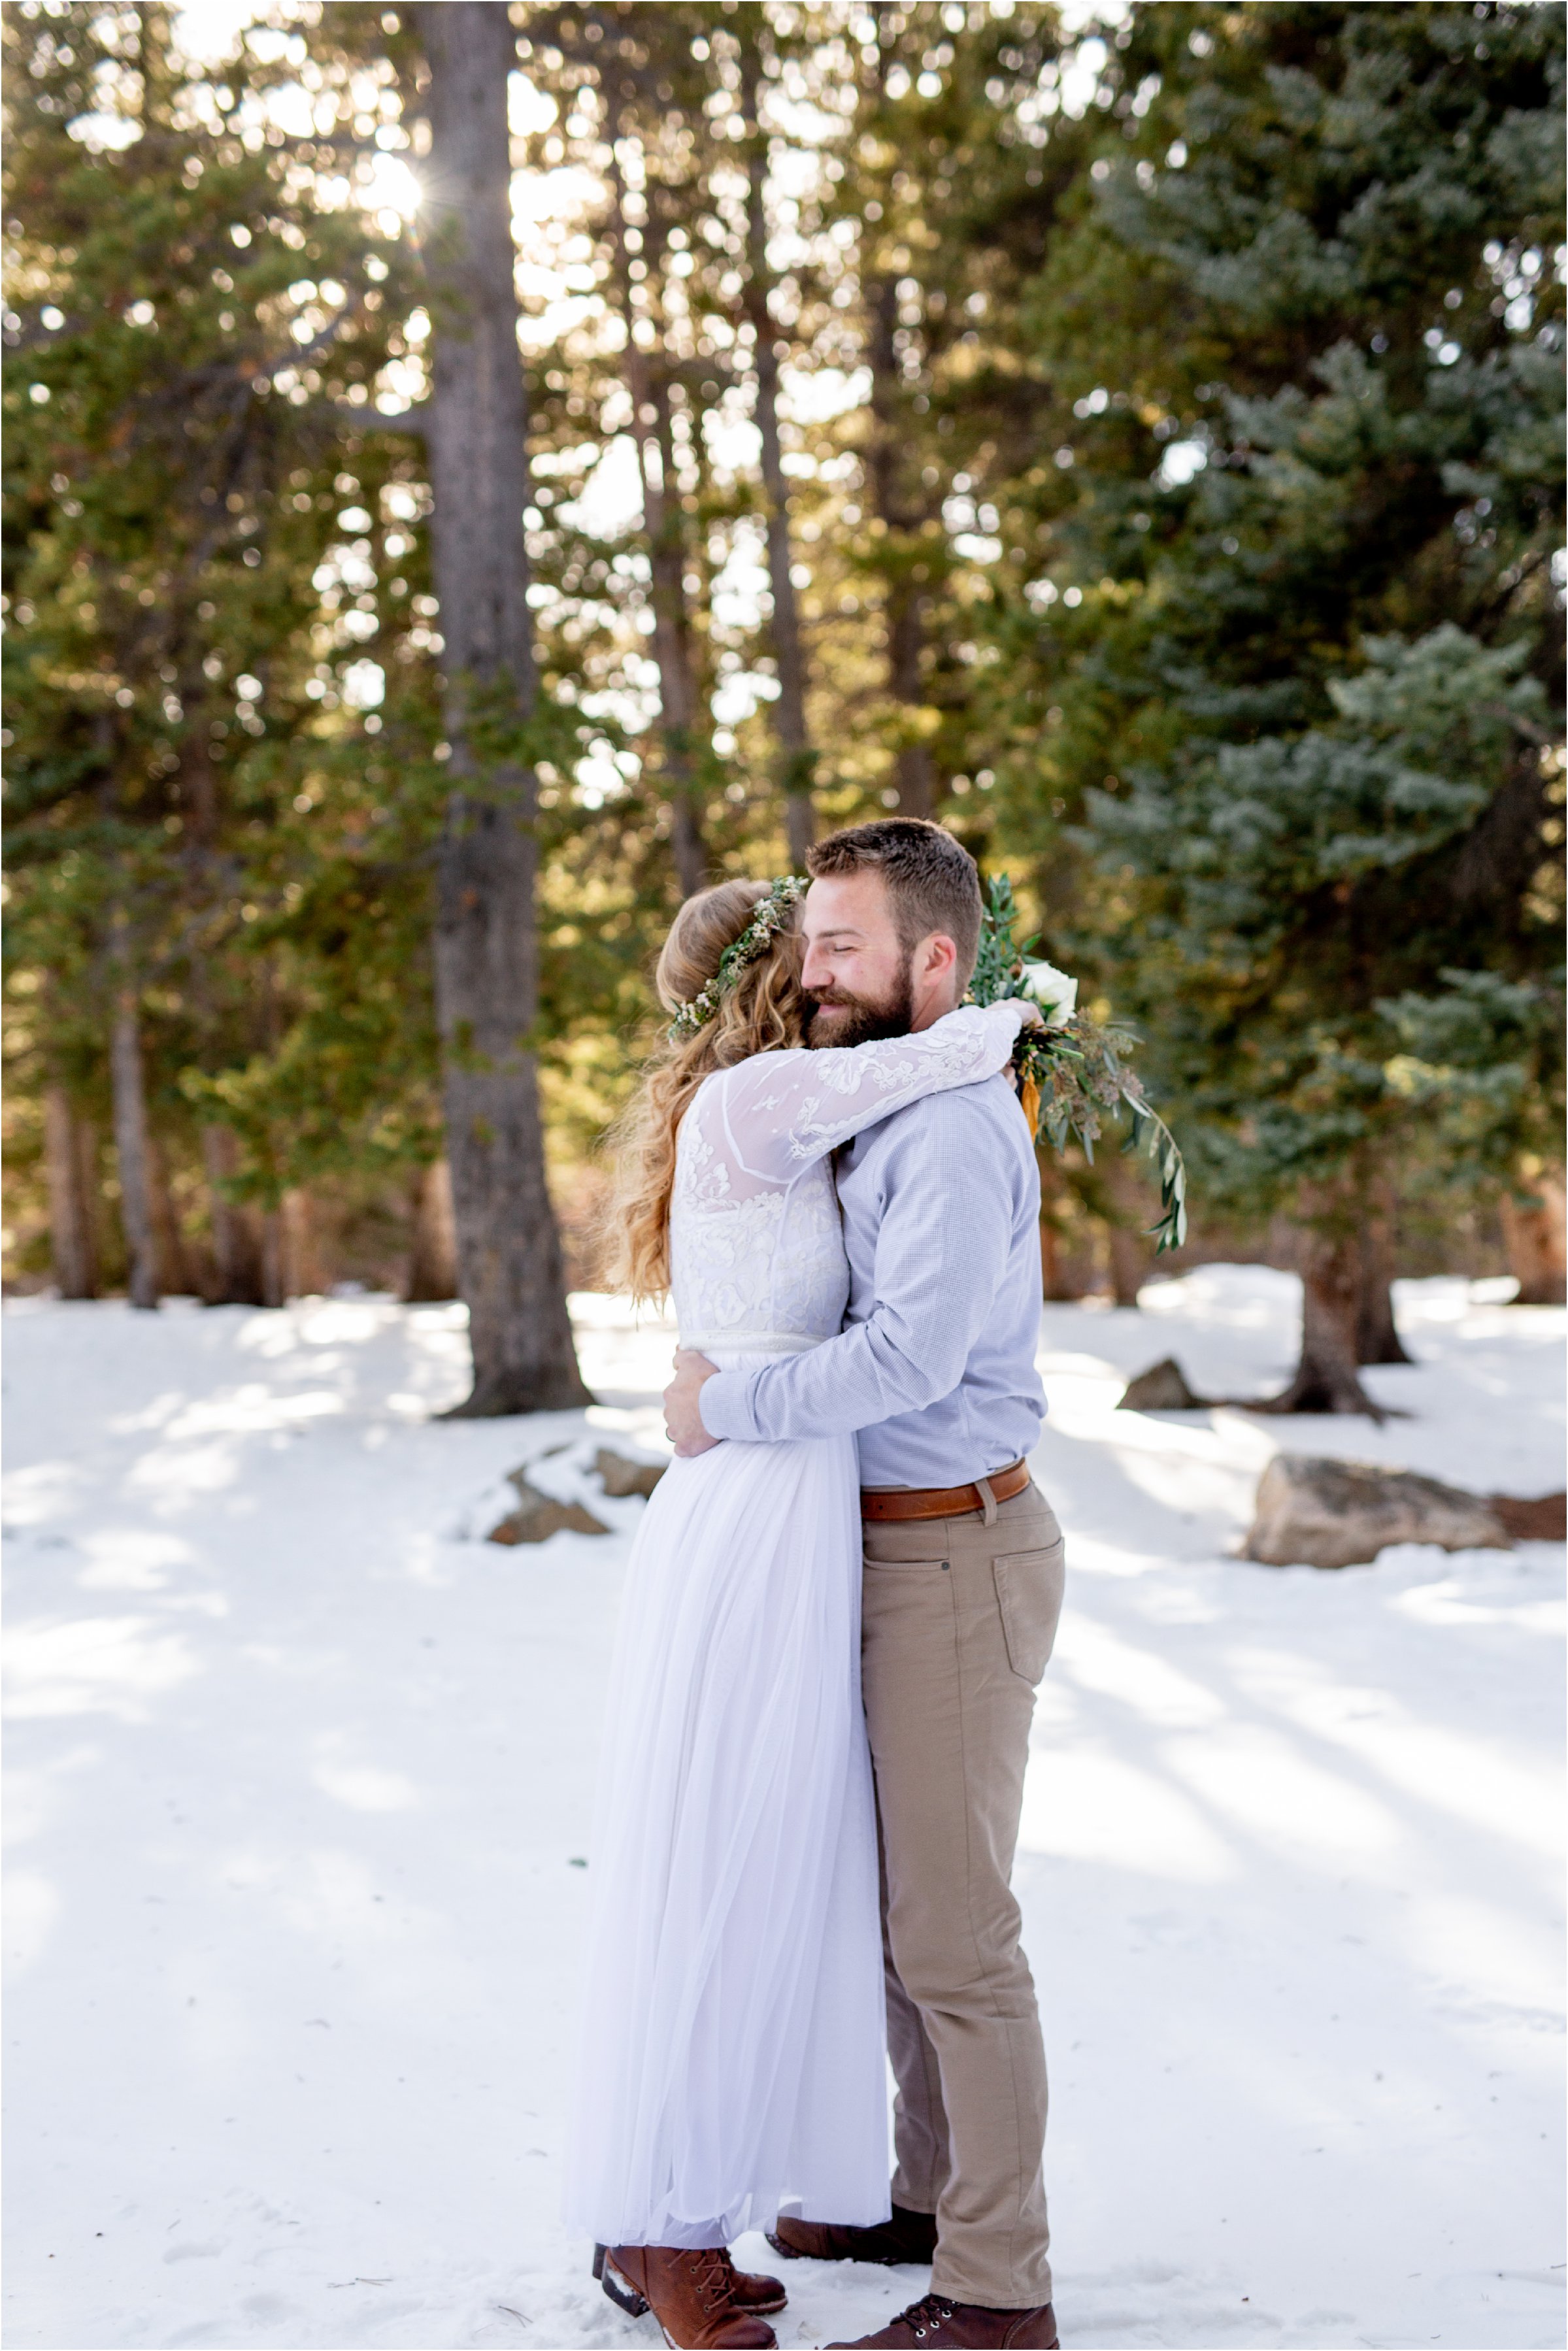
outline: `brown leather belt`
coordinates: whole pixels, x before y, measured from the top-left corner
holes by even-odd
[[[945,1489],[861,1489],[862,1519],[882,1521],[914,1520],[957,1516],[983,1510],[986,1498],[975,1483]],[[1021,1459],[991,1474],[984,1482],[998,1504],[1020,1492],[1030,1484],[1030,1475],[1027,1463]]]

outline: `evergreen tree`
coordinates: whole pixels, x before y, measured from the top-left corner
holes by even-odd
[[[374,672],[372,600],[316,586],[363,563],[344,536],[363,486],[343,465],[400,340],[399,253],[353,209],[322,206],[317,172],[332,152],[281,131],[270,100],[306,60],[299,36],[255,28],[219,77],[178,53],[164,9],[7,11],[10,280],[6,415],[11,902],[7,944],[25,1068],[42,1065],[88,1113],[112,1113],[133,1295],[143,1304],[189,1276],[167,1182],[172,1161],[196,1145],[206,1174],[214,1295],[256,1295],[264,1270],[235,1219],[235,1184],[272,1210],[300,1170],[287,1117],[229,1118],[225,1103],[238,1071],[276,1049],[296,1009],[266,916],[308,895],[308,812],[324,768],[354,775],[370,747],[349,706]],[[392,1079],[385,1051],[356,1071],[356,1108]],[[390,1008],[392,1032],[407,1032],[407,1002]]]
[[[1387,1279],[1366,1243],[1400,1185],[1420,1176],[1432,1129],[1402,1047],[1457,1001],[1471,1025],[1509,1007],[1489,1059],[1518,1061],[1519,987],[1536,1004],[1556,956],[1558,625],[1549,563],[1557,531],[1562,306],[1546,265],[1560,211],[1562,12],[1540,7],[1281,5],[1135,11],[1092,173],[1024,311],[1053,382],[1061,447],[1019,486],[1047,560],[994,607],[996,642],[1015,665],[996,703],[1009,733],[1006,823],[1042,848],[1048,795],[1093,864],[1092,929],[1119,999],[1146,1011],[1169,1102],[1193,1136],[1207,1197],[1256,1214],[1286,1204],[1301,1223],[1306,1304],[1302,1362],[1283,1402],[1297,1408],[1368,1409],[1356,1373],[1368,1274]]]

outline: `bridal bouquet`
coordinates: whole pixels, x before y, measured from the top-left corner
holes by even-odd
[[[969,1000],[983,1005],[1015,997],[1028,997],[1040,1008],[1042,1023],[1020,1031],[1015,1061],[1020,1100],[1032,1134],[1042,1129],[1058,1151],[1075,1136],[1092,1162],[1094,1142],[1103,1132],[1103,1115],[1126,1110],[1132,1118],[1127,1151],[1146,1148],[1159,1174],[1162,1215],[1151,1230],[1158,1251],[1179,1247],[1186,1238],[1185,1169],[1180,1151],[1168,1129],[1151,1106],[1125,1061],[1138,1040],[1124,1025],[1097,1023],[1076,1009],[1077,981],[1044,962],[1030,962],[1014,942],[1017,911],[1009,878],[1003,873],[991,881]]]

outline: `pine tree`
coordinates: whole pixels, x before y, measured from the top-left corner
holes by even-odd
[[[15,1002],[26,1007],[19,1049],[62,1077],[69,1108],[106,1123],[110,1091],[133,1294],[144,1305],[186,1271],[166,1192],[171,1163],[201,1140],[214,1237],[230,1217],[239,1138],[212,1085],[270,1045],[282,1008],[258,918],[308,775],[362,643],[344,633],[323,657],[316,574],[339,542],[344,445],[398,340],[397,253],[353,211],[322,211],[298,148],[271,119],[269,94],[305,57],[298,37],[253,31],[219,78],[179,54],[163,8],[118,15],[75,7],[9,11],[7,537],[11,901],[7,938]],[[287,1176],[287,1136],[272,1133],[249,1171],[255,1191],[274,1211]],[[219,1249],[215,1295],[253,1293],[256,1270],[225,1265]],[[198,1103],[184,1078],[210,1081]]]
[[[1122,1003],[1146,1012],[1169,1100],[1197,1145],[1199,1191],[1254,1213],[1288,1204],[1301,1224],[1306,1303],[1302,1364],[1282,1403],[1300,1408],[1368,1409],[1355,1370],[1369,1256],[1362,1238],[1400,1184],[1420,1180],[1430,1126],[1402,1050],[1416,1024],[1458,997],[1478,1019],[1493,980],[1539,993],[1555,959],[1558,633],[1549,567],[1559,507],[1554,427],[1562,365],[1561,303],[1544,266],[1559,208],[1561,12],[1542,8],[1278,6],[1136,11],[1113,71],[1093,174],[1030,298],[1039,359],[1056,383],[1056,460],[1026,476],[1037,552],[1017,593],[998,595],[992,625],[1014,668],[997,706],[1012,737],[1005,812],[1027,840],[1051,794],[1094,863],[1090,924]]]

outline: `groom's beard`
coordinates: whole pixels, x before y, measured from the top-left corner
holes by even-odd
[[[906,967],[889,998],[876,1001],[832,988],[810,998],[812,1007],[804,1038],[808,1048],[849,1047],[911,1033],[914,1015],[909,970]]]

